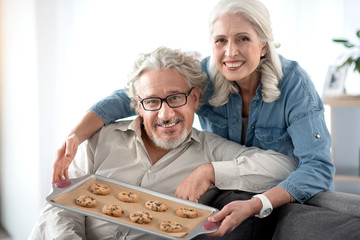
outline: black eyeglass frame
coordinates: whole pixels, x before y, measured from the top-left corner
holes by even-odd
[[[194,87],[193,87],[187,92],[189,93],[178,93],[169,95],[164,98],[156,97],[151,97],[142,99],[140,96],[136,96],[139,98],[139,101],[142,106],[144,110],[149,111],[157,111],[161,109],[163,101],[164,102],[166,102],[169,107],[172,108],[178,108],[183,106],[187,104],[187,98],[191,93]],[[171,97],[176,95],[184,95],[185,97],[185,103],[175,107],[171,106],[170,105],[167,100],[170,96]],[[144,103],[142,103],[146,100],[150,100],[148,99],[156,99],[160,100],[160,104],[159,108],[150,110],[145,108]]]

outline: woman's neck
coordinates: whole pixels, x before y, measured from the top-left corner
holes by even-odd
[[[260,81],[260,73],[256,71],[255,71],[248,77],[238,81],[236,81],[240,89],[240,96],[241,94],[243,104],[242,109],[242,115],[243,117],[247,117],[249,116],[250,104],[251,101],[254,97],[256,93],[256,90]]]
[[[240,89],[242,93],[252,95],[254,96],[256,92],[256,90],[260,81],[261,74],[257,71],[254,71],[252,74],[245,78],[241,79],[237,81],[236,82]]]

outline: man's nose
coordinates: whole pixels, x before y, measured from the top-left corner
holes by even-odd
[[[172,118],[175,114],[175,113],[174,109],[170,107],[167,103],[167,102],[164,101],[162,104],[161,108],[158,111],[158,117],[164,120],[166,120]]]

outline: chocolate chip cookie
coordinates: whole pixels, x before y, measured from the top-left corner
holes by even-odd
[[[150,200],[145,203],[145,207],[153,211],[162,212],[166,211],[168,208],[168,206],[166,204],[159,201],[151,200]]]
[[[90,196],[85,195],[82,195],[78,196],[75,200],[77,205],[79,205],[83,207],[91,208],[96,207],[98,203],[96,199]]]
[[[143,224],[147,224],[151,222],[153,218],[148,212],[137,211],[130,214],[130,220],[135,223]]]

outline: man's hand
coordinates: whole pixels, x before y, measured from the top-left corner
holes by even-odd
[[[75,135],[70,135],[62,146],[57,152],[56,158],[55,162],[53,166],[53,176],[52,183],[56,183],[55,182],[63,179],[67,179],[69,178],[68,173],[68,169],[70,164],[74,158],[76,154],[78,146],[79,146],[80,142],[79,138]]]
[[[204,194],[215,181],[215,175],[213,167],[211,163],[201,165],[197,168],[186,178],[180,184],[176,189],[175,196],[184,199],[196,202],[198,202],[199,198]]]
[[[227,233],[231,232],[239,225],[245,220],[250,217],[253,216],[259,212],[262,206],[262,204],[260,200],[256,198],[253,198],[249,200],[240,200],[231,202],[224,206],[221,211],[220,211],[215,215],[208,218],[208,221],[213,222],[221,222],[219,229],[215,232],[207,235],[210,237],[223,237]]]

